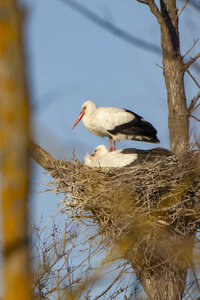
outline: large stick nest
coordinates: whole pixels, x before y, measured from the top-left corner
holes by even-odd
[[[75,159],[71,162],[63,161],[54,161],[52,167],[48,170],[54,179],[52,183],[54,191],[64,195],[62,211],[75,218],[91,218],[99,224],[99,232],[102,236],[105,242],[115,247],[117,245],[122,248],[123,256],[132,257],[132,263],[138,266],[152,266],[163,261],[163,257],[177,262],[180,257],[180,252],[184,248],[187,253],[192,249],[190,240],[196,233],[200,220],[200,156],[199,151],[191,151],[180,155],[175,155],[162,158],[150,163],[145,162],[143,165],[118,169],[107,169],[89,168]]]

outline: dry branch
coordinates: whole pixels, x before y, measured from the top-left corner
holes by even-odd
[[[185,68],[188,69],[199,57],[200,59],[200,52],[197,54],[186,63],[185,64]]]
[[[191,114],[190,116],[197,121],[200,122],[200,119],[195,116]]]
[[[151,11],[156,18],[159,24],[165,28],[167,28],[165,22],[165,21],[160,12],[157,6],[154,1],[155,0],[137,0],[137,2],[148,5]]]
[[[179,10],[178,16],[178,18],[183,11],[187,5],[189,1],[190,0],[186,0],[183,6],[180,11]]]
[[[149,5],[149,0],[137,0],[137,2],[144,4]]]
[[[200,90],[200,85],[194,77],[190,72],[191,71],[187,70],[186,71],[191,78],[197,86]]]
[[[194,42],[192,46],[183,56],[183,59],[186,55],[187,57],[187,55],[194,47],[199,40],[199,37],[196,41],[195,39]]]
[[[113,24],[109,21],[102,18],[89,9],[85,6],[79,2],[71,0],[59,0],[64,4],[68,6],[89,20],[98,26],[106,30],[107,31],[132,45],[134,45],[143,49],[149,52],[150,51],[158,54],[161,55],[161,50],[158,46],[141,39],[132,35],[126,31],[120,28]]]
[[[30,141],[31,151],[32,158],[43,168],[48,171],[51,171],[55,166],[55,159],[46,151],[38,145],[36,144],[32,141]]]
[[[191,115],[192,112],[198,108],[199,104],[196,105],[197,102],[200,97],[200,90],[197,94],[192,100],[188,109],[188,111]]]

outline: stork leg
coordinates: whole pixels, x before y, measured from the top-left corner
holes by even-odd
[[[110,153],[113,149],[112,144],[112,138],[109,137],[110,149]]]
[[[113,140],[114,150],[113,148],[114,152],[116,149],[116,142],[117,141]]]

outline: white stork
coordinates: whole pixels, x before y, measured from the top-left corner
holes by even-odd
[[[81,108],[81,112],[78,117],[73,126],[72,129],[76,126],[81,119],[85,127],[91,132],[99,136],[103,137],[108,136],[110,144],[110,151],[116,150],[116,141],[126,140],[125,139],[141,141],[153,143],[158,143],[160,142],[156,135],[158,131],[150,123],[146,121],[140,116],[129,110],[113,107],[99,107],[97,108],[94,102],[89,100],[83,104]],[[112,147],[112,139],[113,141],[113,147]]]
[[[156,148],[148,150],[141,150],[133,148],[127,149],[122,149],[109,152],[105,145],[98,145],[94,150],[92,155],[90,156],[87,152],[84,159],[84,161],[85,165],[91,167],[102,167],[107,168],[111,167],[115,168],[119,168],[127,166],[131,166],[145,164],[143,163],[153,161],[155,160],[162,156],[168,156],[170,155],[170,151],[166,149],[162,148]]]

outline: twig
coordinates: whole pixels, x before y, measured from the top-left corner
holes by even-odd
[[[149,1],[147,0],[137,0],[137,2],[144,4],[149,5]]]
[[[197,121],[200,122],[200,119],[199,119],[193,115],[191,115],[189,116],[193,118]]]
[[[198,53],[186,63],[185,64],[185,68],[188,69],[200,56],[200,52]]]
[[[191,48],[187,51],[183,57],[183,59],[186,55],[187,57],[187,55],[194,47],[199,40],[199,38],[195,41],[194,39],[194,42]]]
[[[194,107],[193,111],[197,109],[200,105],[200,102],[198,105]]]
[[[195,108],[195,106],[197,102],[200,97],[200,90],[197,94],[192,100],[188,109],[188,112],[191,113],[195,110],[196,110],[199,105],[200,105],[200,102]]]
[[[100,298],[108,292],[112,287],[120,278],[124,271],[127,264],[125,264],[123,268],[119,273],[111,284],[99,295],[94,299],[96,300]]]
[[[160,64],[155,63],[155,65],[162,69],[163,69],[163,66],[159,65]]]
[[[194,138],[194,142],[191,143],[191,149],[195,149],[197,147],[200,151],[200,136],[197,136],[196,133],[194,133],[193,138]]]
[[[191,71],[187,70],[186,71],[188,74],[192,79],[195,83],[200,90],[200,86],[196,80],[190,72]]]
[[[186,0],[186,1],[182,8],[178,14],[177,16],[179,17],[181,13],[182,13],[189,1],[190,0]]]

